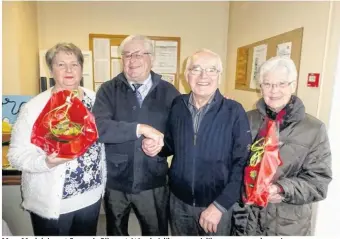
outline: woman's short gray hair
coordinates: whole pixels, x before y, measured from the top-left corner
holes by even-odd
[[[122,54],[126,45],[127,44],[133,41],[143,41],[145,49],[149,53],[153,56],[154,56],[154,50],[153,41],[149,38],[145,36],[141,35],[131,35],[127,37],[121,42],[121,43],[119,47],[119,51],[121,55]]]
[[[208,53],[216,57],[217,61],[217,69],[219,72],[221,74],[223,70],[222,61],[220,56],[216,53],[208,49],[204,48],[202,48],[197,51],[189,57],[188,58],[186,64],[185,71],[188,71],[192,64],[194,56],[198,54],[203,52]]]
[[[56,55],[60,52],[72,53],[73,54],[76,56],[78,62],[81,66],[83,69],[84,57],[81,51],[77,46],[72,43],[58,43],[47,51],[45,57],[46,62],[51,72],[52,70],[52,66]]]
[[[275,71],[279,68],[283,68],[287,70],[288,77],[287,81],[292,82],[297,80],[297,70],[295,64],[293,60],[287,57],[283,56],[276,56],[271,58],[262,64],[259,71],[258,76],[258,83],[261,84],[263,83],[263,79],[265,75],[269,72]]]

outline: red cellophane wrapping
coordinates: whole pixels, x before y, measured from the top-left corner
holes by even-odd
[[[98,134],[93,114],[83,105],[83,103],[78,99],[76,91],[63,90],[53,94],[35,122],[33,126],[31,137],[31,143],[43,149],[48,155],[54,152],[58,152],[58,157],[72,159],[83,155],[87,150],[98,138]]]
[[[262,207],[266,207],[268,203],[269,192],[268,191],[271,184],[274,176],[278,168],[282,163],[279,153],[279,137],[278,128],[276,122],[272,120],[269,120],[266,131],[267,132],[266,136],[262,138],[257,141],[251,146],[252,156],[248,166],[246,166],[245,171],[244,181],[245,185],[245,196],[243,199],[244,203],[252,205],[256,205]]]

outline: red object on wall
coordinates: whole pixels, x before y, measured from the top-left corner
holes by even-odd
[[[320,73],[310,73],[308,74],[307,85],[309,87],[318,87],[319,85],[319,83]]]

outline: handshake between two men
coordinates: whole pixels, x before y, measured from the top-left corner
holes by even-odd
[[[164,145],[164,134],[162,133],[156,129],[148,125],[144,124],[140,124],[137,130],[137,134],[139,135],[143,135],[145,137],[143,140],[142,144],[142,148],[145,154],[151,157],[153,157],[157,155],[161,150]]]

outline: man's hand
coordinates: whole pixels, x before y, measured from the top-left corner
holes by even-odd
[[[138,130],[137,134],[142,135],[146,138],[149,138],[155,141],[157,145],[162,146],[164,146],[164,134],[161,133],[161,132],[154,128],[148,125],[142,124],[140,124]]]
[[[67,162],[71,160],[74,160],[72,159],[61,158],[57,157],[57,153],[53,153],[49,155],[48,155],[46,159],[46,163],[49,168],[52,168],[60,164],[66,163]]]
[[[200,226],[203,228],[206,233],[216,233],[217,231],[217,227],[220,221],[222,216],[222,212],[213,204],[210,204],[209,207],[208,207],[201,213],[199,221]]]
[[[280,190],[279,186],[278,186],[274,184],[272,184],[269,188],[269,200],[267,200],[271,203],[281,203],[283,199],[283,198],[280,194]]]
[[[157,142],[152,139],[148,138],[144,138],[142,142],[142,148],[145,154],[151,157],[153,157],[157,155],[161,150],[163,146],[162,145],[158,145]]]

